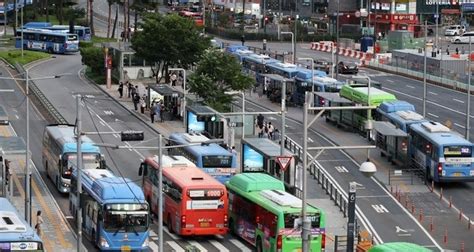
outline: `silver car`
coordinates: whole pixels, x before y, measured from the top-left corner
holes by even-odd
[[[461,25],[451,25],[453,26],[448,26],[445,31],[445,36],[457,36],[463,34],[466,30],[465,26]]]

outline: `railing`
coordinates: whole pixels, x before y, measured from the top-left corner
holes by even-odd
[[[38,88],[34,82],[30,80],[29,83],[29,87],[30,95],[31,95],[36,99],[32,99],[33,102],[40,106],[44,108],[50,117],[50,119],[54,121],[54,123],[62,124],[66,124],[68,123],[66,119],[61,115],[46,97],[42,91]],[[20,64],[16,64],[15,66],[18,71],[24,73],[26,72],[24,68]]]

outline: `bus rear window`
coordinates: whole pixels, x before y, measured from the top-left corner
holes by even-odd
[[[203,156],[202,159],[203,168],[230,168],[232,165],[232,155],[227,156],[221,155],[211,155],[213,156],[207,155],[209,156]]]
[[[291,229],[296,228],[299,223],[300,214],[292,214],[286,213],[288,214],[284,214],[284,218],[285,228],[287,228]],[[319,228],[320,226],[320,215],[316,213],[309,213],[307,216],[307,218],[309,218],[311,222],[311,228]]]
[[[68,35],[68,41],[77,41],[78,39],[77,35]]]
[[[85,30],[85,34],[90,34],[91,33],[89,28],[86,28]]]
[[[469,146],[446,146],[448,147],[444,147],[444,152],[443,150],[444,157],[471,157],[472,155],[472,148]]]

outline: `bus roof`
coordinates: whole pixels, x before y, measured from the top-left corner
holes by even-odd
[[[179,156],[175,155],[176,156],[167,155],[163,155],[162,158],[162,166],[165,167],[196,167],[195,164],[183,156]],[[146,159],[150,161],[155,163],[154,164],[158,169],[158,162],[159,164],[158,156],[156,155],[152,157]]]
[[[301,68],[293,64],[288,63],[284,63],[279,61],[272,64],[269,64],[268,67],[274,69],[289,73],[298,73],[298,72],[303,70],[303,68]]]
[[[297,73],[296,78],[302,80],[311,80],[312,71],[308,69],[302,69]],[[326,72],[318,70],[314,70],[314,73],[313,77],[325,77],[327,76]]]
[[[353,101],[357,103],[367,104],[368,97],[368,93],[369,87],[352,87],[349,85],[344,85],[341,90],[340,93],[341,96]],[[394,95],[371,86],[370,91],[370,105],[378,106],[380,104],[385,101],[390,101],[397,100]]]
[[[274,213],[284,212],[285,213],[301,213],[302,202],[299,198],[285,191],[283,182],[264,173],[242,173],[234,176],[226,183],[227,187],[268,210]],[[319,210],[308,204],[308,212],[318,212]]]
[[[225,51],[230,52],[230,53],[234,52],[238,50],[248,50],[248,48],[249,47],[245,46],[234,44],[235,45],[230,45],[226,47],[225,46]]]
[[[410,125],[410,129],[416,132],[424,137],[431,142],[439,146],[444,145],[449,145],[454,146],[452,145],[472,146],[473,144],[455,132],[450,130],[449,128],[445,126],[440,123],[431,121],[429,122],[425,122],[418,124],[414,124]]]
[[[258,54],[252,53],[254,54],[250,54],[243,56],[243,59],[257,63],[264,64],[271,64],[281,62],[277,60],[272,58],[267,55],[262,54]]]
[[[207,145],[194,146],[190,146],[184,147],[187,150],[193,154],[198,155],[220,155],[227,156],[234,155],[219,145],[214,143],[211,143]],[[183,137],[190,134],[186,133],[174,133],[170,135],[169,139],[174,141],[178,143],[179,144],[186,144],[190,143]]]
[[[49,22],[29,22],[25,24],[24,23],[23,28],[43,28],[50,27],[53,25]]]
[[[18,211],[8,199],[0,197],[0,241],[7,241],[11,242],[20,241],[24,241],[28,240],[33,241],[41,241],[40,237],[36,233],[21,216]]]
[[[37,33],[55,35],[65,36],[68,35],[77,35],[75,34],[67,33],[59,31],[51,30],[50,31],[47,27],[43,29],[37,28],[31,28],[21,29],[17,29],[17,34],[20,33],[22,32],[20,31],[26,32]]]
[[[374,246],[367,251],[370,252],[397,252],[401,251],[420,252],[428,252],[433,251],[429,249],[416,244],[404,242],[391,242],[389,243],[380,244],[375,246]]]
[[[379,107],[380,110],[386,113],[390,113],[398,111],[415,111],[415,106],[410,103],[409,103],[405,101],[395,100],[393,101],[385,101],[380,104]]]
[[[201,169],[195,166],[193,167],[164,167],[163,172],[164,176],[172,179],[174,183],[178,184],[182,188],[202,188],[206,187],[215,188],[225,188],[223,184],[222,184],[211,176],[206,173]]]
[[[84,169],[82,172],[82,182],[88,193],[92,196],[99,202],[106,204],[111,203],[145,203],[144,196],[142,189],[139,186],[129,179],[121,177],[116,177],[111,171],[103,169]],[[76,177],[77,173],[77,168],[72,172]]]
[[[407,131],[407,126],[416,123],[426,122],[427,120],[421,115],[413,111],[407,110],[409,111],[399,111],[385,114],[385,116],[398,126],[402,128],[402,130]]]
[[[51,137],[55,139],[59,143],[63,146],[64,149],[63,152],[77,152],[77,143],[74,131],[74,125],[58,124],[52,124],[54,125],[49,125],[45,127],[45,131],[47,131]],[[81,139],[82,143],[81,147],[84,152],[101,152],[98,146],[93,145],[94,143],[90,138],[86,136],[82,136]]]

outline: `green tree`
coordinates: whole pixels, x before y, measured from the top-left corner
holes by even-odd
[[[206,49],[210,47],[210,39],[200,35],[200,31],[196,27],[194,21],[186,18],[181,17],[175,14],[163,16],[157,13],[151,13],[145,15],[141,26],[142,30],[135,33],[131,40],[132,44],[132,48],[136,51],[137,56],[144,59],[152,64],[152,71],[157,75],[157,82],[159,82],[158,71],[161,71],[161,76],[168,76],[168,67],[178,67],[187,68],[197,62]]]
[[[104,53],[102,48],[98,47],[90,46],[85,46],[87,47],[80,48],[81,58],[82,63],[88,67],[88,69],[92,75],[97,76],[103,75],[104,71]]]
[[[200,61],[198,62],[196,71],[190,76],[189,85],[191,91],[203,99],[206,104],[221,112],[226,112],[230,110],[230,104],[232,100],[232,95],[228,94],[229,91],[241,91],[249,89],[256,82],[253,78],[243,74],[241,70],[241,66],[237,60],[237,59],[230,55],[215,49],[209,49],[202,57]]]

